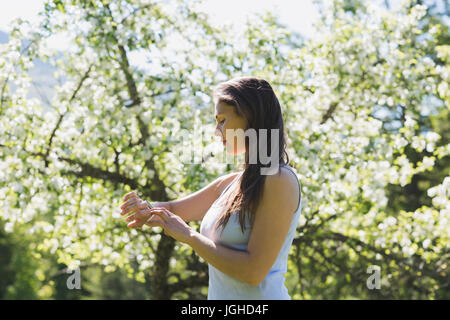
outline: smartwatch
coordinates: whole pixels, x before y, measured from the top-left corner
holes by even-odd
[[[154,208],[152,204],[147,200],[145,200],[151,209]],[[153,215],[149,217],[145,223],[146,223],[150,220],[152,220],[150,219],[154,216]]]
[[[152,204],[147,200],[145,200],[151,209],[154,208]]]

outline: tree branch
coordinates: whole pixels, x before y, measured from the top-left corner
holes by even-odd
[[[168,288],[169,293],[168,291],[169,296],[171,296],[175,293],[189,288],[207,286],[208,284],[209,279],[207,275],[207,273],[203,272],[200,273],[195,275],[189,276],[189,277],[185,279],[181,279],[180,275],[173,273],[169,275],[177,277],[178,281],[176,283],[170,284]]]
[[[320,123],[321,124],[325,123],[328,119],[332,117],[338,105],[338,103],[336,102],[332,102],[334,103],[331,103],[328,109],[325,114],[324,114]]]
[[[59,128],[65,115],[67,114],[68,110],[65,110],[67,111],[60,115],[56,125],[51,134],[49,139],[48,146],[46,152],[44,156],[45,168],[49,167],[48,166],[48,156],[50,152],[52,144],[53,139],[56,133],[56,132]],[[83,83],[88,77],[93,65],[90,65],[88,69],[83,76],[79,82],[69,101],[69,104],[73,101],[81,88]]]
[[[113,182],[127,184],[133,189],[137,189],[139,186],[137,182],[133,179],[124,176],[116,172],[112,172],[95,167],[90,164],[77,161],[69,158],[62,157],[58,159],[71,164],[79,165],[82,169],[81,172],[71,171],[63,171],[63,174],[70,174],[74,175],[78,177],[86,177],[88,176]]]
[[[73,175],[79,177],[91,177],[105,180],[113,182],[120,183],[128,184],[131,188],[136,189],[139,187],[138,183],[133,179],[127,177],[118,173],[105,170],[93,166],[93,165],[72,159],[63,157],[59,157],[58,160],[64,161],[68,163],[73,165],[77,165],[81,167],[81,171],[62,170],[62,175]],[[43,159],[46,155],[40,152],[30,152],[31,155],[43,157]]]

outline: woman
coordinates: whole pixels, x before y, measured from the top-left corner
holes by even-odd
[[[283,274],[287,272],[287,259],[295,233],[301,209],[301,188],[295,172],[288,166],[289,158],[286,152],[286,137],[280,104],[270,84],[262,79],[247,77],[230,80],[219,85],[213,92],[217,125],[215,135],[220,135],[228,153],[236,156],[245,152],[245,161],[242,171],[228,174],[220,177],[202,189],[182,199],[168,202],[154,202],[153,210],[133,192],[125,196],[121,214],[127,215],[128,227],[138,228],[144,225],[162,227],[165,234],[192,247],[194,251],[208,263],[209,271],[209,282],[208,299],[290,299]],[[250,150],[260,150],[264,143],[269,155],[278,153],[276,174],[262,174],[261,169],[268,168],[271,164],[263,163],[261,155],[257,152],[255,157],[251,158]],[[239,129],[260,131],[265,128],[268,135],[257,135],[256,141],[238,134],[233,136]],[[200,232],[195,231],[185,222],[202,219]],[[272,135],[279,132],[278,139],[273,147]]]

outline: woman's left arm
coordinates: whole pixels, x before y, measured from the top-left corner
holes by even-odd
[[[176,215],[164,208],[155,208],[150,211],[156,215],[158,219],[153,219],[146,225],[159,226],[164,229],[164,233],[192,247],[197,254],[218,270],[234,278],[254,286],[256,286],[266,277],[277,257],[288,232],[292,219],[292,214],[297,206],[298,200],[296,196],[298,188],[297,183],[291,174],[281,170],[281,174],[267,176],[264,186],[261,201],[256,212],[255,218],[247,249],[247,251],[235,250],[214,242],[210,239],[194,230]]]
[[[252,284],[251,279],[248,274],[253,272],[247,267],[251,259],[249,252],[245,251],[235,250],[216,243],[193,229],[183,220],[179,217],[165,208],[154,208],[149,211],[155,215],[146,223],[149,226],[157,226],[163,228],[165,234],[170,236],[179,241],[187,244],[192,247],[196,253],[211,265],[230,276],[247,283]]]
[[[251,254],[247,251],[235,250],[216,243],[212,240],[194,230],[193,230],[189,239],[186,243],[193,248],[196,253],[215,268],[231,277],[252,285],[256,285],[252,281],[252,270],[248,267],[251,262]]]

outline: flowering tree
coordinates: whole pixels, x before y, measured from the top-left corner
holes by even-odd
[[[71,268],[102,264],[107,272],[120,268],[147,284],[151,299],[205,297],[208,278],[206,264],[190,248],[155,230],[128,230],[119,213],[123,194],[135,189],[146,200],[168,201],[196,191],[233,166],[218,162],[210,141],[202,141],[203,152],[195,163],[185,163],[177,156],[184,147],[176,139],[199,123],[213,133],[214,123],[211,90],[216,83],[241,75],[253,75],[267,79],[273,85],[282,105],[290,144],[289,155],[302,183],[303,207],[298,232],[290,257],[287,284],[293,299],[338,296],[377,297],[437,297],[448,287],[446,266],[449,252],[449,177],[427,191],[433,206],[423,206],[414,211],[389,211],[387,185],[406,186],[415,174],[429,171],[436,162],[448,158],[449,146],[440,144],[439,133],[418,131],[417,118],[431,107],[438,111],[449,106],[448,65],[437,65],[429,56],[430,51],[448,63],[448,47],[434,46],[440,28],[429,28],[422,38],[420,23],[427,8],[407,1],[396,11],[381,11],[370,5],[351,14],[344,10],[344,1],[335,1],[325,10],[315,38],[307,42],[295,37],[270,14],[256,17],[239,30],[213,27],[192,1],[167,2],[130,0],[114,1],[53,0],[46,3],[42,24],[37,31],[25,32],[26,23],[18,23],[12,31],[10,42],[0,48],[0,185],[1,217],[8,233],[22,228],[26,234],[42,240],[31,247],[37,256],[45,252],[56,255],[59,262]],[[53,61],[62,85],[56,87],[50,110],[43,110],[41,100],[26,98],[31,79],[26,75],[35,58]],[[45,39],[55,33],[68,31],[74,46],[61,58],[46,48]],[[375,264],[381,272],[381,290],[369,290],[367,286],[367,268]],[[404,153],[407,147],[430,153],[417,163],[411,163]],[[147,62],[137,66],[132,60],[145,54]],[[393,126],[392,114],[398,114],[397,127]]]
[[[434,292],[448,287],[446,268],[448,257],[448,209],[449,177],[427,192],[433,199],[433,206],[420,208],[412,212],[390,212],[385,191],[387,185],[407,186],[413,175],[430,170],[436,162],[448,155],[449,145],[435,146],[440,137],[436,132],[420,132],[417,123],[418,116],[431,108],[448,108],[448,66],[437,65],[427,54],[435,46],[438,27],[430,28],[429,32],[419,39],[415,36],[421,33],[420,22],[426,11],[424,5],[410,6],[406,3],[396,11],[380,12],[371,6],[355,15],[345,13],[339,0],[325,13],[316,38],[297,50],[292,50],[291,62],[304,72],[291,74],[291,82],[302,81],[302,85],[284,89],[290,97],[286,103],[295,115],[288,125],[295,152],[294,160],[300,170],[306,170],[301,178],[308,203],[305,207],[295,251],[297,258],[299,291],[306,287],[332,291],[344,285],[339,280],[359,286],[358,294],[366,292],[367,266],[376,265],[382,269],[382,290],[370,292],[377,297],[432,297]],[[404,153],[406,146],[421,151],[425,149],[430,154],[414,164],[410,162]],[[392,119],[384,121],[383,114],[398,114],[397,127],[392,128]],[[315,277],[317,265],[326,265],[325,270],[320,277]],[[303,297],[317,296],[306,290]],[[433,106],[430,102],[432,97],[438,102]],[[412,286],[414,293],[406,292]]]

